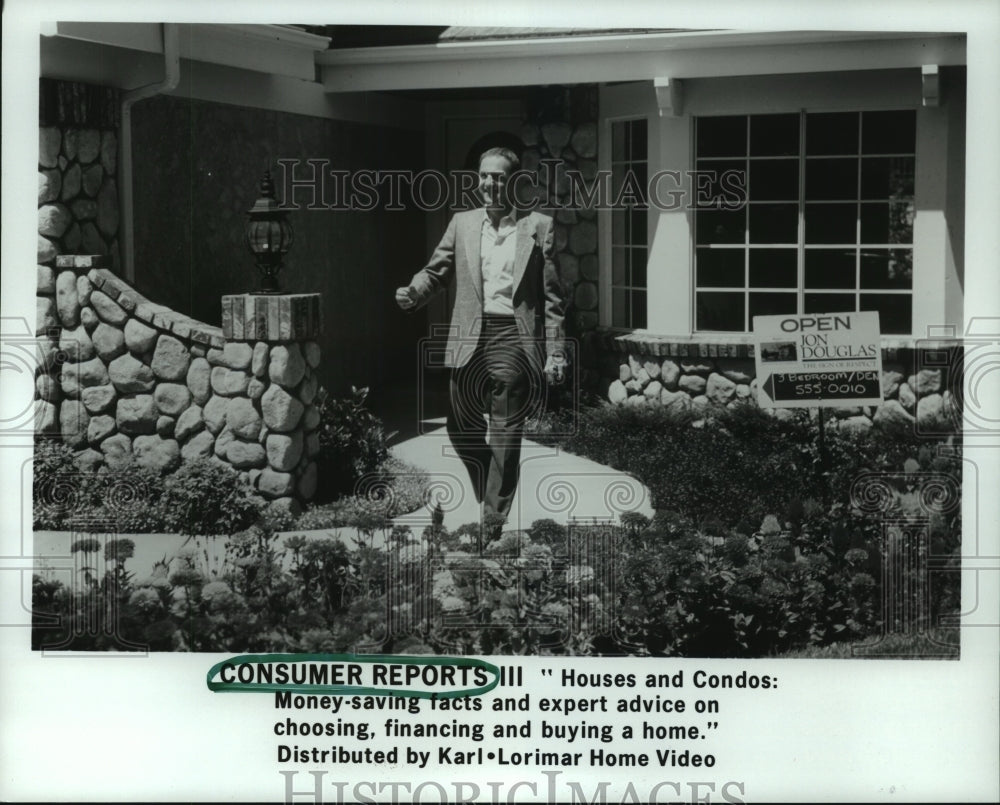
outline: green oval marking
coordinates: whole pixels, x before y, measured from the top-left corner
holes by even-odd
[[[328,695],[383,695],[435,699],[448,699],[483,695],[498,686],[500,678],[499,666],[475,658],[437,657],[421,657],[398,655],[308,654],[248,654],[233,657],[215,664],[208,672],[206,680],[209,690],[216,692],[272,692],[291,691],[303,693],[320,693]],[[381,688],[342,684],[275,683],[263,682],[215,681],[215,677],[227,664],[232,666],[280,663],[299,664],[308,662],[411,665],[445,665],[482,668],[494,676],[493,681],[486,685],[456,690],[437,691],[417,689]]]

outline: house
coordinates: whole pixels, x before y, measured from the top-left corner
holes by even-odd
[[[447,299],[414,317],[399,314],[391,292],[419,267],[445,228],[450,200],[427,203],[430,185],[413,186],[415,176],[469,169],[482,149],[496,143],[516,148],[529,175],[528,194],[555,215],[559,269],[571,303],[566,326],[580,347],[576,362],[582,385],[625,404],[727,405],[755,397],[751,320],[755,315],[878,310],[881,321],[885,406],[842,413],[862,429],[878,416],[910,422],[953,412],[963,309],[966,92],[964,34],[813,31],[246,25],[59,22],[42,31],[41,54],[40,266],[51,265],[57,253],[107,253],[116,273],[150,300],[210,326],[221,322],[220,297],[250,291],[255,281],[242,230],[264,169],[271,170],[296,232],[281,283],[289,293],[320,293],[324,323],[318,381],[337,394],[352,384],[373,386],[372,403],[392,420],[443,406],[425,335],[447,321]],[[366,203],[343,204],[344,179],[369,189]],[[79,164],[80,130],[86,134],[91,165]]]

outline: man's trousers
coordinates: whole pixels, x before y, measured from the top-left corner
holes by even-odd
[[[468,471],[477,500],[482,503],[484,517],[494,513],[507,518],[519,480],[521,442],[525,421],[530,413],[536,412],[543,397],[543,380],[525,354],[514,317],[487,314],[484,318],[480,340],[468,362],[452,371],[450,382],[450,411],[447,421],[447,430],[452,444]],[[489,417],[488,442],[485,415]]]

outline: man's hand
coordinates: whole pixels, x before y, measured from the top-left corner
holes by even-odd
[[[567,362],[565,356],[560,354],[553,354],[548,357],[544,370],[547,380],[550,385],[558,385],[564,382]]]
[[[417,306],[419,299],[416,289],[411,286],[397,288],[395,295],[395,299],[397,303],[402,310],[410,310]]]

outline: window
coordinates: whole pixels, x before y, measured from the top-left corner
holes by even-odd
[[[883,334],[910,334],[912,327],[912,275],[915,145],[915,111],[803,113],[698,118],[696,125],[696,167],[708,173],[695,215],[695,328],[700,331],[750,331],[756,315],[878,310]],[[747,203],[739,209],[726,208],[726,173],[730,179],[742,177]]]
[[[647,326],[647,210],[645,197],[647,184],[647,120],[642,118],[613,122],[611,128],[611,144],[612,198],[623,200],[612,209],[611,240],[612,273],[611,286],[611,322],[613,326],[643,328]]]

